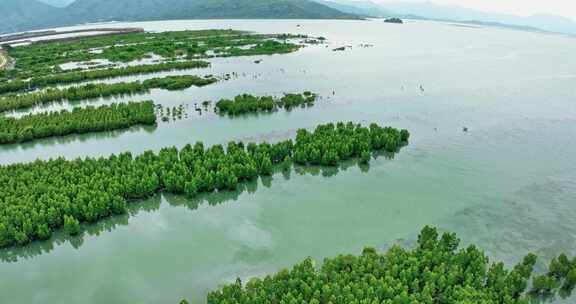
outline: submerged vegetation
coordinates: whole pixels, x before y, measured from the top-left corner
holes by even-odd
[[[0,117],[0,144],[24,142],[35,139],[74,134],[81,134],[91,132],[116,130],[138,125],[152,125],[156,123],[156,116],[154,110],[154,105],[152,101],[146,101],[144,102],[106,105],[98,107],[76,108],[71,111],[65,111],[36,114],[30,114],[18,119]]]
[[[329,159],[325,164],[334,165],[341,161],[383,148],[382,142],[389,140],[397,145],[393,150],[391,144],[385,148],[396,152],[410,137],[407,131],[380,127],[375,124],[365,127],[351,123],[319,125],[314,132],[299,130],[295,141],[288,140],[272,144],[265,142],[258,144],[252,143],[232,142],[225,148],[219,144],[206,149],[202,143],[187,145],[180,150],[174,147],[162,149],[158,154],[149,151],[135,157],[130,152],[103,158],[91,158],[71,160],[59,159],[0,167],[0,247],[22,244],[49,238],[54,230],[64,227],[68,231],[75,234],[77,223],[93,222],[111,215],[125,212],[127,201],[149,197],[160,191],[192,197],[203,192],[235,190],[240,182],[251,180],[259,176],[272,174],[275,165],[290,163],[297,154],[299,159],[313,164],[316,159]]]
[[[159,103],[156,107],[156,114],[159,119],[163,122],[169,122],[170,120],[174,121],[182,119],[183,117],[187,117],[188,115],[185,108],[184,104],[180,104],[179,106],[167,107],[165,107],[160,104]]]
[[[204,68],[210,66],[210,62],[193,60],[191,61],[182,61],[132,66],[117,68],[112,68],[84,71],[74,71],[45,76],[35,77],[28,80],[16,80],[0,83],[0,94],[16,92],[40,88],[52,85],[73,83],[131,75],[152,73],[164,71],[192,69],[195,68]]]
[[[215,78],[204,78],[192,75],[185,75],[181,76],[170,76],[162,78],[156,78],[140,82],[104,84],[88,84],[81,86],[62,89],[53,88],[37,92],[25,94],[10,94],[0,97],[0,112],[17,109],[28,108],[41,104],[66,100],[73,101],[97,98],[138,94],[145,93],[154,88],[161,88],[169,90],[178,90],[187,88],[193,86],[204,86],[216,82]]]
[[[264,278],[252,278],[244,285],[240,279],[208,294],[207,304],[264,303],[334,303],[373,303],[396,304],[422,303],[497,304],[530,304],[531,295],[526,292],[538,257],[530,253],[511,269],[506,269],[502,262],[490,263],[485,253],[474,245],[459,249],[460,241],[454,233],[444,233],[441,237],[435,228],[425,227],[420,233],[417,246],[410,250],[395,245],[382,255],[372,248],[365,248],[361,255],[341,255],[331,259],[325,259],[319,269],[309,257],[289,270],[282,270],[275,274]],[[554,261],[549,270],[554,274],[533,278],[533,284],[551,277],[556,278],[576,270],[576,258],[571,261],[561,254],[563,262]],[[573,284],[566,287],[569,291],[574,288]],[[181,303],[187,303],[184,299]]]
[[[307,91],[301,94],[286,94],[279,99],[269,96],[258,97],[246,94],[236,96],[233,100],[223,99],[216,103],[216,110],[221,114],[226,114],[232,116],[249,113],[264,112],[269,112],[281,108],[289,110],[295,107],[307,105],[309,106],[313,105],[316,99],[316,95]]]

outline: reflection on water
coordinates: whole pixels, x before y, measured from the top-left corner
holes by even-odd
[[[127,213],[110,217],[93,224],[83,224],[81,234],[74,236],[70,236],[63,231],[56,231],[49,240],[37,242],[24,246],[0,249],[0,262],[17,262],[21,259],[27,259],[47,253],[68,242],[77,250],[84,242],[85,236],[97,236],[104,232],[111,232],[119,226],[129,225],[129,217],[137,215],[141,212],[153,212],[158,210],[163,198],[171,207],[184,207],[194,212],[203,204],[215,206],[228,202],[235,202],[242,193],[246,192],[250,194],[256,193],[258,186],[258,180],[248,182],[241,183],[236,191],[226,191],[211,193],[204,193],[193,199],[180,195],[166,194],[158,194],[149,199],[127,204]],[[299,176],[308,175],[315,176],[332,177],[357,165],[363,173],[369,172],[369,165],[360,163],[356,160],[349,160],[336,167],[312,166],[295,166],[286,170],[275,168],[275,176],[280,176],[285,180],[289,180],[293,172]],[[393,159],[395,154],[385,151],[373,152],[373,159],[383,157],[389,160]],[[272,187],[273,176],[261,176],[259,179],[263,187],[268,188]],[[243,258],[249,258],[250,253],[245,247],[245,253],[239,253],[239,256],[248,255]]]
[[[127,213],[122,215],[117,215],[93,224],[86,224],[82,225],[82,232],[75,236],[71,236],[63,231],[54,232],[52,237],[48,240],[44,241],[40,241],[26,246],[0,249],[0,259],[4,262],[16,262],[21,259],[27,259],[51,252],[55,248],[68,242],[76,249],[80,248],[84,242],[85,236],[97,236],[104,232],[110,232],[119,226],[128,225],[130,216],[134,216],[140,212],[152,212],[159,209],[161,201],[160,195],[157,195],[152,198],[141,202],[127,205]]]
[[[11,117],[18,118],[30,114],[35,114],[49,112],[58,112],[62,110],[66,110],[70,111],[76,107],[95,106],[120,102],[125,102],[134,101],[135,97],[133,96],[140,96],[148,94],[146,93],[124,93],[118,95],[102,97],[77,100],[64,100],[37,104],[30,108],[15,109],[1,114]],[[146,98],[138,97],[141,101]]]
[[[34,149],[58,146],[74,142],[80,142],[80,143],[96,139],[109,139],[118,138],[120,135],[128,133],[137,133],[142,132],[151,134],[157,129],[158,125],[147,126],[137,125],[125,129],[121,129],[110,131],[94,132],[83,134],[72,134],[64,136],[39,139],[23,143],[16,144],[0,145],[0,151],[5,150],[19,149],[24,150],[36,150]]]

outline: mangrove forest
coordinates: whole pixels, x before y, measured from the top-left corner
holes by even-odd
[[[280,54],[294,52],[301,47],[297,44],[290,41],[294,39],[303,39],[307,37],[285,34],[280,35],[258,34],[233,30],[197,30],[189,31],[129,33],[120,35],[108,36],[85,37],[73,40],[52,42],[10,47],[6,47],[9,56],[15,60],[14,69],[0,72],[0,83],[12,79],[18,79],[22,80],[66,72],[61,68],[61,64],[81,62],[89,62],[95,60],[105,60],[114,64],[130,62],[149,58],[153,55],[159,56],[166,60],[175,60],[179,59],[194,60],[204,58]]]
[[[37,105],[67,100],[73,101],[116,96],[121,96],[147,93],[150,89],[159,88],[169,90],[180,90],[188,88],[192,86],[205,86],[213,83],[217,81],[214,77],[200,77],[192,75],[183,75],[181,76],[169,76],[161,78],[154,78],[141,82],[137,81],[128,83],[124,82],[109,84],[95,84],[91,83],[85,85],[66,88],[51,88],[38,92],[23,94],[7,94],[0,98],[0,112],[18,109],[29,108]]]
[[[273,174],[274,166],[295,161],[302,164],[318,164],[335,165],[344,160],[369,156],[371,152],[384,149],[394,152],[407,143],[409,136],[408,131],[372,124],[366,127],[351,122],[320,125],[312,132],[303,129],[298,130],[296,138],[274,143],[254,143],[230,142],[227,146],[217,145],[207,148],[201,143],[189,144],[180,149],[173,147],[165,148],[156,153],[149,151],[135,157],[129,152],[107,157],[67,160],[63,158],[9,165],[0,167],[0,247],[25,244],[35,240],[49,239],[53,231],[62,228],[72,233],[77,233],[79,223],[96,221],[114,214],[125,213],[127,202],[148,197],[160,191],[193,197],[200,193],[233,190],[242,182],[252,180],[259,176]]]
[[[18,119],[6,117],[0,117],[0,144],[17,143],[29,141],[36,139],[74,134],[80,134],[92,132],[117,130],[137,125],[154,125],[156,122],[155,107],[152,101],[144,101],[105,105],[96,108],[91,106],[84,108],[75,108],[71,111],[63,110],[59,112],[52,112],[36,114],[28,114]]]
[[[195,60],[189,61],[180,61],[132,66],[91,70],[85,71],[73,71],[37,77],[34,77],[28,80],[14,80],[6,82],[0,82],[0,94],[19,92],[25,90],[31,90],[41,88],[52,85],[65,84],[69,84],[88,81],[126,76],[140,74],[147,74],[165,71],[180,70],[199,68],[205,68],[210,66],[210,62]]]
[[[247,94],[238,95],[233,99],[222,99],[216,103],[216,107],[215,109],[218,113],[233,116],[249,113],[266,112],[270,112],[280,108],[283,108],[289,110],[295,107],[307,105],[308,106],[313,105],[317,97],[316,94],[307,91],[301,94],[286,94],[279,99],[271,96],[265,96],[259,97]]]
[[[502,262],[490,262],[485,253],[474,245],[459,249],[460,241],[454,233],[444,233],[440,236],[436,228],[426,226],[420,233],[416,247],[410,250],[397,245],[380,254],[373,248],[365,248],[360,255],[340,255],[334,258],[327,259],[319,266],[309,257],[289,270],[285,269],[262,278],[252,278],[244,283],[239,279],[208,294],[206,303],[213,304],[284,303],[288,304],[307,303],[314,304],[327,303],[340,304],[359,303],[406,304],[424,303],[477,304],[529,304],[542,289],[542,285],[553,285],[556,289],[544,288],[546,292],[556,292],[559,285],[566,292],[570,292],[576,284],[576,258],[570,260],[564,254],[552,261],[547,274],[532,277],[538,257],[530,252],[518,263],[510,269],[506,268]],[[548,280],[552,283],[540,283]],[[531,281],[534,288],[529,288]],[[180,303],[188,303],[185,299]]]

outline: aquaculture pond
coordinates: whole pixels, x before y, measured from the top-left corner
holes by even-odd
[[[122,24],[118,27],[141,27],[151,31],[228,28],[266,33],[290,33],[325,37],[328,43],[308,46],[291,54],[209,59],[211,67],[98,80],[94,83],[132,82],[173,75],[213,75],[221,80],[214,84],[177,91],[151,89],[148,94],[74,102],[73,106],[98,106],[122,102],[152,100],[166,108],[183,107],[186,113],[182,118],[150,127],[37,140],[20,144],[0,146],[0,164],[8,164],[60,157],[107,156],[131,150],[135,154],[175,145],[180,149],[189,143],[224,144],[231,140],[276,142],[297,136],[295,130],[329,122],[352,121],[410,130],[410,143],[393,156],[379,154],[366,166],[350,161],[337,168],[298,167],[243,185],[238,191],[202,195],[194,199],[165,194],[129,204],[129,213],[82,226],[83,233],[72,238],[59,231],[52,239],[21,247],[0,250],[0,303],[177,303],[184,297],[191,303],[205,303],[207,293],[224,284],[276,272],[308,257],[319,259],[343,253],[361,253],[363,246],[372,246],[381,251],[397,243],[410,246],[425,224],[457,233],[464,245],[474,243],[495,260],[502,260],[510,267],[531,251],[541,256],[536,269],[543,272],[548,260],[562,252],[576,255],[576,115],[576,63],[572,58],[576,51],[575,38],[486,27],[463,27],[445,23],[407,21],[404,25],[386,24],[380,20],[366,21],[249,20],[215,21],[170,21]],[[273,96],[308,91],[318,94],[314,106],[267,113],[226,116],[213,113],[215,102],[242,94]],[[72,108],[68,103],[46,105],[3,115],[19,117],[25,114]],[[556,299],[555,303],[573,303],[576,298]]]

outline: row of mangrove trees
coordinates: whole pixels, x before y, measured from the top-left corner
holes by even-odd
[[[289,110],[295,107],[307,105],[308,106],[313,105],[316,99],[316,95],[308,91],[301,94],[286,94],[280,98],[275,98],[271,96],[262,96],[260,97],[247,94],[239,95],[232,99],[222,99],[216,103],[216,111],[221,114],[225,114],[233,116],[249,113],[266,112],[270,112],[282,108]]]
[[[65,88],[52,88],[42,91],[25,94],[8,94],[0,98],[0,112],[31,107],[42,104],[67,100],[74,101],[106,97],[139,94],[147,93],[150,89],[157,88],[172,90],[178,90],[185,89],[192,86],[203,86],[208,85],[217,81],[214,77],[200,77],[192,75],[183,75],[181,76],[170,76],[159,78],[148,79],[143,82],[125,82],[109,84],[88,84],[81,86]]]
[[[36,114],[29,114],[18,119],[0,117],[0,144],[17,143],[43,138],[73,134],[81,134],[91,132],[115,130],[130,127],[136,125],[154,125],[156,121],[155,107],[152,101],[146,101],[142,102],[135,102],[105,105],[98,107],[89,106],[85,108],[76,108],[71,111],[63,110],[59,112],[52,112]]]
[[[275,143],[253,143],[231,142],[226,147],[215,145],[207,149],[200,143],[186,146],[179,150],[175,147],[162,149],[159,153],[148,151],[135,157],[130,152],[108,157],[67,160],[61,158],[45,161],[38,160],[32,163],[0,166],[0,247],[22,244],[35,240],[48,239],[54,230],[63,227],[71,233],[76,233],[80,222],[93,222],[111,215],[125,212],[127,201],[149,197],[159,191],[190,196],[214,191],[235,190],[240,182],[251,180],[261,175],[271,175],[276,164],[290,164],[297,154],[298,162],[305,165],[316,163],[335,165],[344,160],[358,157],[382,148],[394,152],[407,142],[409,135],[408,131],[381,127],[375,124],[365,127],[352,123],[319,125],[312,133],[303,129],[299,130],[295,140],[288,140]]]
[[[445,233],[440,237],[436,228],[426,227],[420,233],[417,246],[413,249],[406,249],[396,245],[384,253],[378,253],[374,248],[365,248],[361,255],[340,255],[332,259],[325,259],[321,266],[317,267],[312,259],[308,258],[293,267],[262,278],[252,278],[245,284],[239,279],[208,294],[207,304],[237,304],[274,303],[297,304],[301,303],[316,304],[324,303],[341,304],[357,303],[406,304],[428,303],[465,304],[524,304],[533,303],[534,296],[541,295],[541,280],[551,280],[554,286],[562,285],[564,290],[570,292],[576,284],[576,259],[569,260],[564,254],[552,261],[547,274],[533,277],[533,273],[538,257],[531,253],[527,255],[514,267],[507,269],[502,262],[490,262],[485,253],[474,245],[459,249],[460,241],[454,233]],[[528,288],[532,281],[532,289]],[[184,300],[180,303],[188,303]]]
[[[154,64],[141,65],[83,71],[72,71],[36,77],[25,80],[16,79],[11,81],[4,82],[0,82],[0,94],[11,93],[41,88],[52,85],[77,83],[79,82],[126,76],[140,74],[145,74],[165,71],[180,70],[209,67],[210,63],[206,61],[201,61],[193,60],[191,61],[178,61]]]

